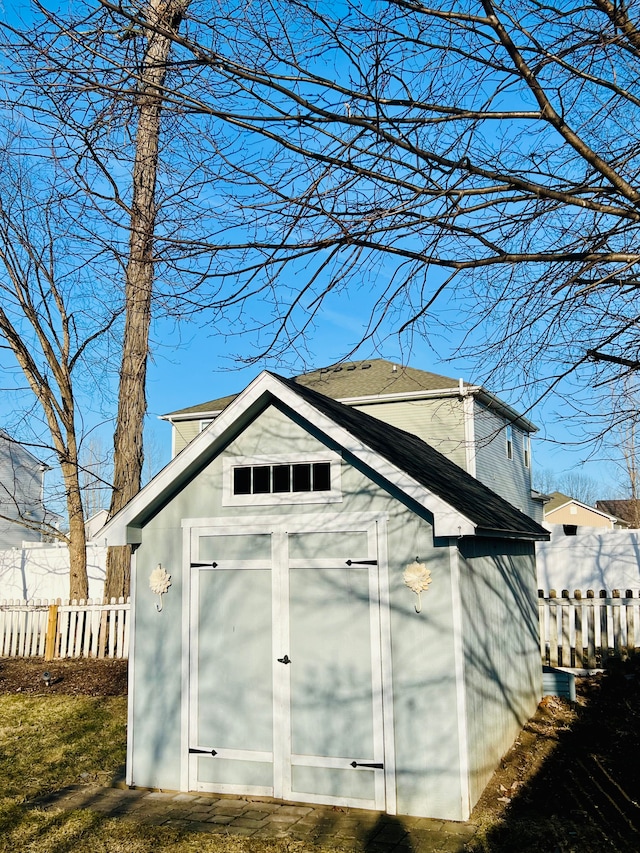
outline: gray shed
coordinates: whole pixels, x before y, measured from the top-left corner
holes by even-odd
[[[418,438],[292,382],[264,372],[103,529],[108,544],[134,544],[127,778],[130,785],[186,791],[234,793],[456,820],[466,819],[499,761],[535,709],[543,691],[538,636],[534,541],[549,536],[544,529]]]

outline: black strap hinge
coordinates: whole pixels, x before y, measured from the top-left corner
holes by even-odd
[[[353,561],[349,559],[346,561],[346,565],[350,566],[353,565],[377,565],[377,560],[369,560]]]
[[[189,748],[189,753],[203,754],[207,754],[213,756],[217,756],[217,751],[214,749],[210,750],[193,748]]]
[[[215,568],[218,566],[217,562],[213,561],[215,562],[194,562],[190,563],[191,568],[192,567],[210,567]]]
[[[383,763],[359,763],[354,760],[350,765],[354,768],[360,767],[376,769],[383,769]]]

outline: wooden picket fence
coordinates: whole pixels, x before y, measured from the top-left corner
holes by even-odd
[[[43,659],[88,657],[103,658],[128,658],[130,599],[119,598],[108,601],[89,600],[71,601],[58,599],[54,601],[40,601],[8,600],[0,601],[0,657],[45,657]]]
[[[613,657],[627,658],[630,654],[640,651],[640,590],[626,589],[622,595],[620,590],[587,590],[585,594],[576,589],[571,597],[568,590],[562,590],[559,597],[554,589],[547,596],[539,589],[540,646],[543,664],[555,667],[582,669],[598,669],[603,667],[607,659]]]

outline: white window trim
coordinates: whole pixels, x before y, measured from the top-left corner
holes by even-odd
[[[514,457],[513,426],[510,424],[506,424],[505,429],[505,437],[506,445],[505,443],[506,456],[509,461],[513,461]]]
[[[310,504],[322,504],[342,501],[341,474],[341,457],[334,451],[262,456],[224,456],[223,461],[223,483],[222,506],[264,506]],[[330,462],[330,473],[331,489],[326,491],[296,492],[239,495],[233,494],[233,468],[240,467],[271,465],[314,464],[323,462]]]

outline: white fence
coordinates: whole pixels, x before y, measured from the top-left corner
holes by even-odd
[[[112,598],[110,602],[94,601],[42,601],[10,600],[0,601],[0,657],[28,657],[43,656],[47,661],[56,658],[85,657],[106,658],[127,658],[129,646],[129,620],[130,602],[121,598],[118,602]]]
[[[538,587],[546,591],[551,589],[610,590],[616,589],[623,590],[640,588],[640,530],[606,530],[594,528],[578,528],[575,535],[566,536],[562,525],[552,525],[550,542],[536,542],[536,555]]]
[[[48,600],[62,598],[69,595],[69,552],[65,545],[43,545],[31,542],[27,547],[0,550],[0,595],[1,599],[37,600]],[[87,546],[87,569],[89,585],[88,597],[94,600],[103,597],[107,548],[90,542]]]
[[[539,590],[540,640],[543,663],[551,666],[584,669],[601,668],[609,657],[625,657],[640,650],[640,589],[614,590],[609,591],[603,590],[575,590],[571,597],[568,590],[562,590],[559,597],[553,589],[546,598]]]

